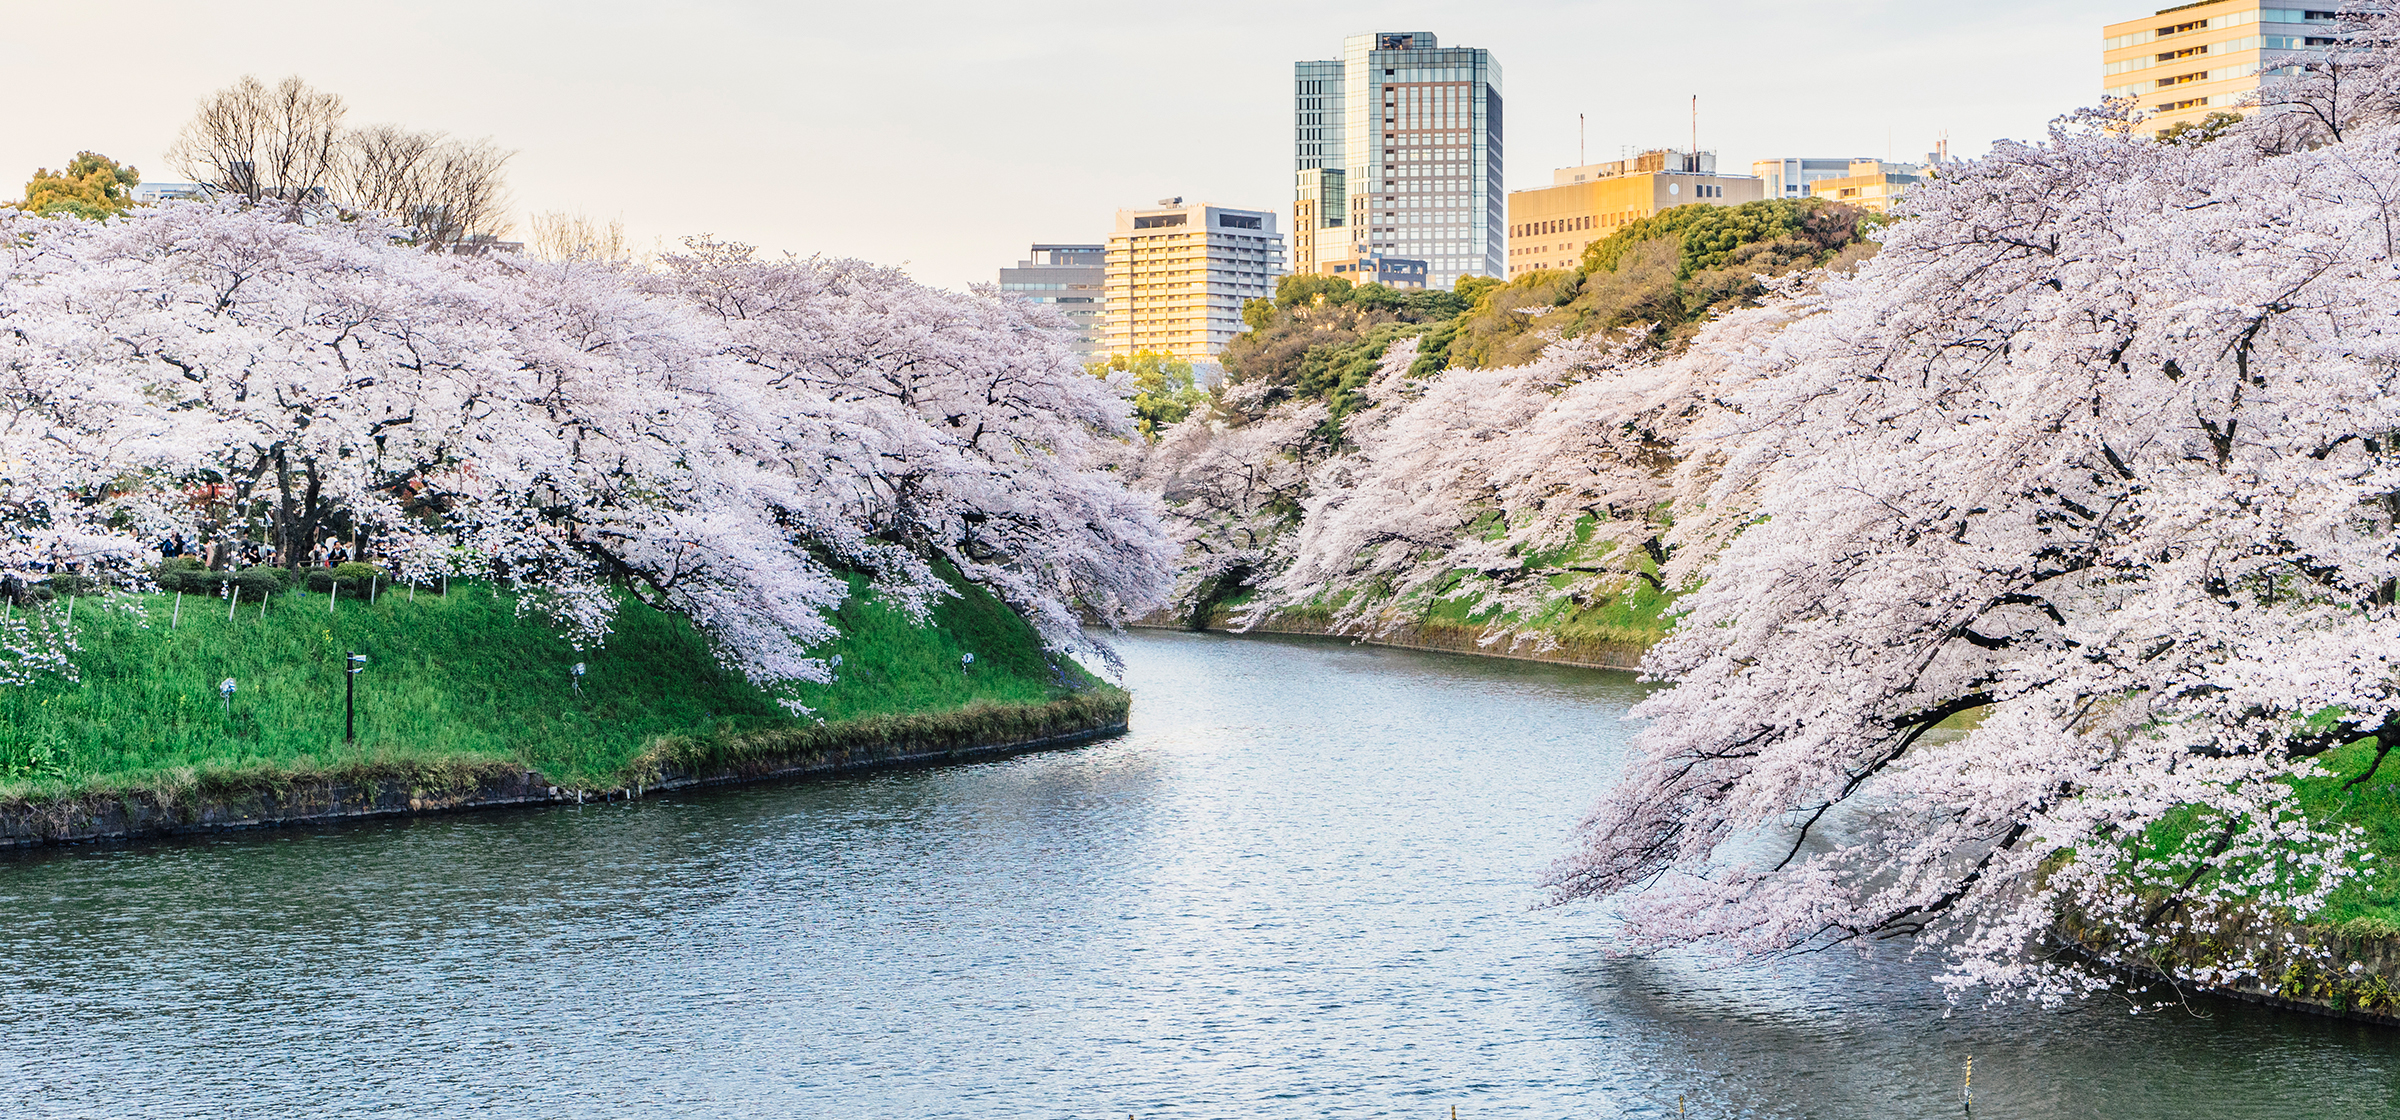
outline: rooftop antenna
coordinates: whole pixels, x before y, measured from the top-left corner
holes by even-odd
[[[1699,168],[1697,141],[1697,97],[1695,93],[1691,100],[1691,146],[1688,159],[1688,170],[1697,173]]]
[[[1578,113],[1578,133],[1579,137],[1578,144],[1578,166],[1587,164],[1585,148],[1585,114]]]

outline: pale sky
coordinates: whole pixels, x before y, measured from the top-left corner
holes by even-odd
[[[0,198],[15,197],[36,166],[58,167],[84,148],[136,164],[147,179],[183,179],[160,156],[201,98],[248,72],[271,84],[290,73],[347,99],[352,124],[390,122],[493,140],[519,152],[508,173],[517,212],[568,210],[621,219],[643,247],[703,232],[781,252],[865,257],[947,288],[991,280],[1035,241],[1102,241],[1117,209],[1170,196],[1289,213],[1292,175],[1292,61],[1338,57],[1343,36],[1373,30],[1431,30],[1445,45],[1489,48],[1503,66],[1505,177],[1510,190],[1548,184],[1551,169],[1577,162],[1577,113],[1587,114],[1589,159],[1689,141],[1691,95],[1700,95],[1699,141],[1731,172],[1781,156],[1920,158],[1946,130],[1955,155],[1979,155],[1994,138],[2038,138],[2052,117],[2098,99],[2100,27],[2162,7],[2048,0],[1969,4],[1915,0],[1657,2],[1263,3],[866,2],[438,0],[364,4],[337,0],[277,8],[167,0],[113,0],[107,5],[1,0]]]

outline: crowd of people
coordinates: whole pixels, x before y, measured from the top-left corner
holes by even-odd
[[[179,531],[160,540],[157,547],[161,558],[189,557],[200,560],[203,566],[213,570],[231,567],[283,566],[281,551],[273,545],[252,541],[192,543]],[[370,556],[363,547],[353,550],[352,544],[337,537],[321,538],[309,551],[305,567],[331,567],[357,559],[364,561]],[[62,570],[55,565],[44,570]]]

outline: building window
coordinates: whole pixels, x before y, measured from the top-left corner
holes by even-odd
[[[1140,229],[1169,227],[1186,225],[1187,215],[1178,213],[1164,215],[1136,216],[1133,228]]]
[[[2208,28],[2209,20],[2204,19],[2171,26],[2158,28],[2154,34],[2159,37],[2164,37],[2189,31]]]

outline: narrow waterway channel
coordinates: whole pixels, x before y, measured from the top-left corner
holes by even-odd
[[[1958,1116],[1962,1065],[1973,1055],[1976,1118],[2125,1120],[2400,1116],[2400,1033],[2219,1002],[2142,1018],[2105,1003],[2066,1013],[1944,1004],[1920,959],[1823,955],[1770,967],[1617,955],[1596,912],[1538,910],[1534,882],[1616,767],[1639,686],[1625,675],[1314,642],[1145,632],[1122,642],[1137,699],[1133,734],[1087,748],[976,765],[605,806],[455,817],[0,856],[0,1116],[1428,1117],[1676,1116],[1854,1118]]]

